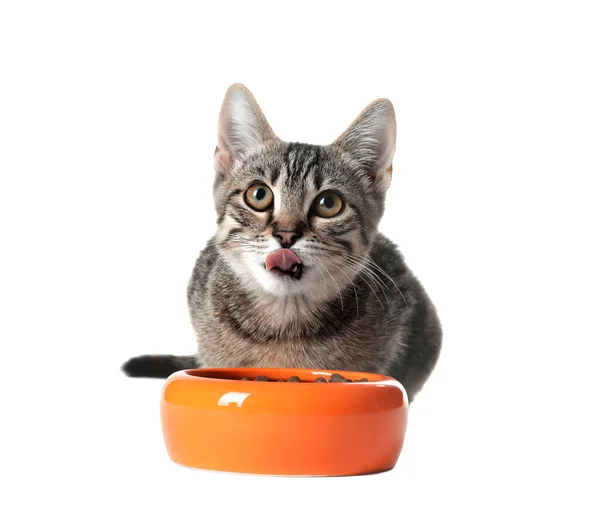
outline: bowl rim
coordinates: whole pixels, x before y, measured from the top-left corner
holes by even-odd
[[[315,379],[319,377],[329,377],[336,373],[344,376],[351,375],[357,378],[368,378],[368,381],[354,381],[350,384],[332,383],[330,385],[342,385],[375,384],[396,385],[403,386],[399,381],[386,375],[368,372],[341,370],[330,370],[306,368],[265,368],[257,367],[223,368],[219,367],[217,368],[197,368],[182,370],[173,374],[172,376],[178,373],[183,377],[189,379],[198,379],[206,381],[213,381],[223,383],[231,382],[232,383],[254,384],[259,383],[273,383],[274,380],[265,381],[247,380],[242,380],[241,378],[224,376],[207,376],[211,374],[219,375],[228,374],[234,374],[241,377],[259,372],[263,375],[266,375],[285,372],[291,376],[300,374],[305,375],[312,375]],[[307,386],[329,387],[330,383],[324,384],[318,384],[313,381],[305,381],[301,380],[300,383],[296,383],[294,387]]]
[[[228,398],[249,398],[238,405],[240,412],[276,414],[283,411],[305,413],[313,412],[339,414],[381,411],[409,405],[406,391],[400,382],[389,376],[362,372],[284,368],[197,368],[188,370],[181,370],[171,375],[165,382],[162,393],[162,401],[166,404],[217,411],[222,411]],[[241,377],[250,374],[293,374],[316,377],[329,373],[352,374],[356,376],[374,377],[378,379],[365,382],[339,383],[282,383],[203,376],[209,374],[234,374]]]

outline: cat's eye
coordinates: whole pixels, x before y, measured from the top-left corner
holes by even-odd
[[[332,191],[325,191],[316,197],[311,209],[312,213],[322,218],[330,218],[339,214],[342,210],[344,206],[344,202],[340,195]]]
[[[250,186],[245,193],[245,201],[251,208],[257,211],[265,211],[271,207],[274,197],[270,188],[264,184],[260,183],[257,183]]]

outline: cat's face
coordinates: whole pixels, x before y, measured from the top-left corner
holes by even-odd
[[[215,204],[218,214],[217,242],[224,257],[243,283],[251,289],[263,290],[276,295],[300,294],[313,301],[326,300],[350,284],[365,263],[383,211],[385,191],[391,176],[391,161],[395,145],[395,124],[393,109],[388,101],[380,100],[367,107],[345,133],[330,146],[321,146],[281,142],[274,134],[249,91],[241,85],[234,85],[228,91],[221,113],[218,145],[215,155],[216,178],[214,185]]]

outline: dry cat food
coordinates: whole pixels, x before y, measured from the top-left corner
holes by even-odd
[[[341,375],[337,373],[331,375],[329,379],[323,377],[319,377],[313,382],[320,383],[339,383],[362,382],[368,382],[368,378],[364,378],[355,380],[347,379]],[[269,380],[265,375],[260,375],[254,379],[247,377],[240,379],[243,381],[249,381],[272,382],[302,382],[298,376],[292,376],[286,380],[282,379],[276,381],[274,380]]]

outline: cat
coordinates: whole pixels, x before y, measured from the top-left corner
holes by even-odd
[[[374,372],[394,377],[402,383],[411,402],[437,365],[442,342],[442,329],[436,308],[394,244],[376,230],[384,211],[385,197],[392,175],[392,162],[396,145],[396,124],[394,108],[388,99],[378,99],[366,107],[340,137],[328,146],[284,142],[276,136],[251,92],[242,84],[233,84],[226,93],[219,116],[213,190],[218,230],[198,256],[187,290],[189,313],[198,343],[198,354],[188,356],[146,355],[129,359],[122,369],[132,377],[166,377],[178,370],[199,367],[287,367]]]

